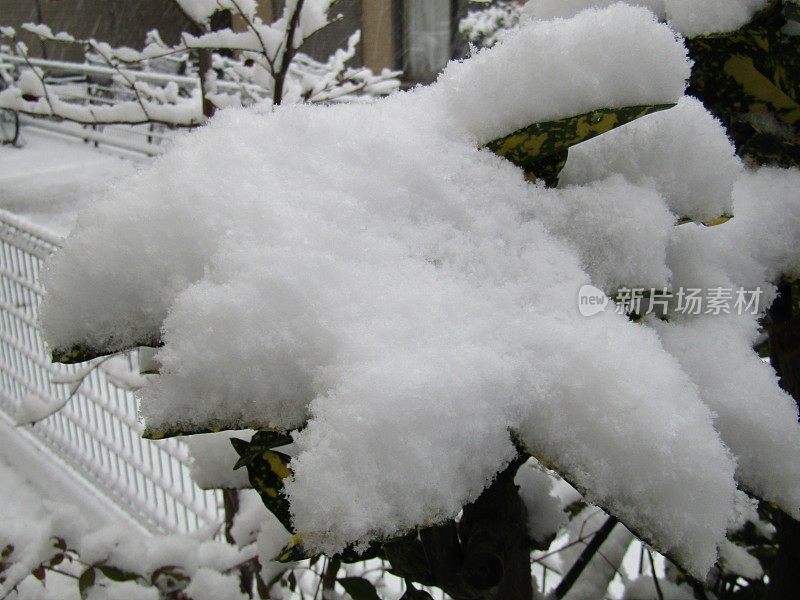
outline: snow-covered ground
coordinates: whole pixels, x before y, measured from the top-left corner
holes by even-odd
[[[90,522],[92,530],[107,527],[146,532],[123,513],[98,496],[75,474],[50,452],[28,438],[24,430],[15,430],[0,414],[0,539],[14,539],[22,544],[41,531],[49,531],[51,521],[70,518],[76,527],[87,527]],[[32,577],[20,587],[20,598],[71,600],[80,598],[74,580],[50,574],[47,581],[47,593]]]
[[[44,449],[25,435],[24,430],[15,429],[0,415],[0,513],[4,522],[28,520],[36,521],[52,513],[55,506],[63,507],[67,505],[80,506],[82,515],[98,527],[125,522],[129,526],[136,524],[130,518],[126,518],[120,509],[113,508],[108,502],[98,497],[49,451]]]
[[[137,166],[137,160],[122,157],[112,151],[94,147],[79,140],[43,133],[29,127],[24,127],[22,133],[25,143],[23,147],[0,146],[0,207],[27,219],[60,235],[68,233],[74,223],[78,210],[100,195],[110,181],[133,172]]]

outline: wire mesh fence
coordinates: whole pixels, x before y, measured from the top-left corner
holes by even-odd
[[[186,533],[218,524],[222,509],[221,491],[200,490],[190,477],[188,452],[185,444],[176,439],[150,441],[140,438],[143,427],[138,419],[136,398],[119,374],[121,370],[138,374],[135,354],[116,357],[88,371],[79,372],[80,366],[55,365],[50,362],[37,322],[37,312],[43,294],[38,281],[43,262],[59,245],[58,239],[4,211],[0,211],[0,409],[11,419],[23,401],[33,395],[41,402],[56,405],[70,398],[63,409],[31,426],[34,437],[70,466],[92,486],[105,494],[142,524],[154,531]]]

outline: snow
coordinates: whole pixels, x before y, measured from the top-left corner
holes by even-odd
[[[37,116],[52,116],[82,123],[94,124],[129,123],[133,124],[146,123],[151,121],[164,122],[181,126],[190,126],[200,124],[204,119],[201,107],[200,96],[196,94],[178,104],[162,104],[141,96],[136,100],[124,101],[106,105],[85,105],[65,101],[53,94],[46,94],[43,86],[38,78],[33,77],[30,71],[24,71],[21,77],[20,87],[10,87],[0,92],[0,107]],[[132,71],[131,76],[125,78],[130,80],[135,79]]]
[[[106,499],[96,496],[73,471],[67,469],[48,451],[40,449],[0,420],[0,547],[13,544],[15,548],[9,559],[14,564],[4,571],[5,582],[0,585],[0,596],[9,591],[17,581],[43,560],[53,556],[53,535],[65,539],[69,548],[75,548],[84,564],[103,563],[144,575],[147,580],[156,568],[171,566],[185,573],[191,580],[192,598],[239,599],[237,578],[235,588],[231,587],[231,575],[224,574],[232,567],[255,556],[261,547],[260,563],[265,574],[278,574],[287,566],[270,561],[288,541],[289,535],[263,505],[254,491],[242,492],[242,510],[237,516],[235,529],[238,546],[203,538],[203,532],[197,532],[192,536],[168,535],[152,535],[137,525]],[[19,600],[76,600],[80,597],[76,580],[48,572],[45,587],[32,576],[27,576],[19,588],[19,594],[8,596]],[[111,583],[99,577],[88,597],[97,600],[154,600],[160,596],[156,590],[133,582]],[[59,568],[78,575],[83,569],[82,565],[64,561]]]
[[[767,6],[769,0],[629,0],[628,4],[650,8],[660,18],[668,20],[672,27],[686,37],[692,37],[704,34],[721,33],[735,30],[748,23],[757,11]],[[569,18],[591,7],[604,7],[614,4],[618,0],[528,0],[523,10],[523,16],[534,19]]]
[[[797,406],[793,398],[778,387],[777,378],[772,368],[763,362],[751,348],[757,334],[758,325],[753,317],[703,315],[680,323],[653,323],[667,349],[678,361],[699,387],[704,402],[714,410],[716,425],[724,441],[737,457],[737,480],[758,496],[779,505],[782,509],[796,518],[800,516],[800,463],[796,460],[800,453],[800,429]]]
[[[533,459],[529,459],[518,471],[515,477],[515,484],[519,486],[519,493],[527,509],[527,527],[529,536],[539,544],[543,543],[556,534],[560,528],[567,524],[567,514],[564,510],[566,504],[557,494],[555,488],[560,481],[558,477],[547,471]]]
[[[694,0],[665,0],[666,15],[672,25],[685,36],[692,37],[704,34],[733,31],[748,23],[756,12],[766,7],[770,0],[705,0],[701,3]]]
[[[710,228],[689,224],[675,228],[667,252],[667,263],[673,274],[672,288],[740,288],[761,291],[759,310],[763,312],[775,296],[774,284],[782,275],[796,276],[800,271],[796,249],[800,243],[800,218],[797,211],[800,206],[800,174],[797,170],[766,167],[745,173],[736,180],[732,194],[734,218],[724,225]]]
[[[720,562],[725,569],[747,579],[754,580],[760,579],[764,574],[763,569],[758,559],[752,555],[744,548],[727,540],[720,546]]]
[[[579,253],[582,266],[590,276],[593,284],[613,296],[622,286],[662,289],[668,286],[671,273],[666,265],[667,246],[674,226],[674,217],[670,212],[663,197],[649,186],[631,184],[621,175],[612,175],[606,179],[579,186],[567,186],[561,193],[537,196],[527,212],[533,217],[541,220],[550,233],[568,241]]]
[[[708,112],[698,100],[684,96],[674,108],[649,115],[571,148],[567,162],[560,178],[562,185],[587,183],[615,174],[620,174],[633,183],[650,186],[665,197],[670,210],[678,217],[699,220],[709,220],[732,212],[732,194],[734,183],[742,171],[742,165],[737,157],[721,123]]]
[[[64,42],[75,42],[75,38],[66,32],[60,32],[56,34],[53,33],[50,27],[44,24],[24,23],[21,28],[42,38],[47,39]],[[11,34],[13,37],[13,30]]]
[[[617,524],[586,566],[580,577],[564,597],[567,600],[588,600],[602,596],[617,573],[621,570],[624,557],[634,537],[622,524]],[[559,554],[562,574],[566,574],[578,559],[588,543],[604,524],[609,517],[596,507],[588,506],[571,520],[567,529],[566,544],[573,544],[563,549]]]
[[[659,579],[660,597],[656,589],[652,575],[647,574],[639,577],[626,585],[624,599],[627,600],[657,600],[661,598],[664,600],[695,600],[695,596],[691,587],[685,584],[677,584],[665,579]]]
[[[648,11],[616,3],[607,9],[586,11],[569,20],[527,22],[507,34],[498,46],[479,51],[468,60],[450,63],[437,81],[446,111],[456,127],[465,129],[482,144],[501,137],[527,125],[585,113],[601,108],[676,102],[682,96],[690,68],[685,49],[668,27],[658,23]]]
[[[36,394],[29,394],[23,397],[18,406],[14,415],[14,420],[16,425],[26,425],[34,423],[52,414],[55,408],[53,404],[44,400]]]
[[[182,10],[193,20],[198,23],[206,23],[215,11],[227,9],[233,10],[239,13],[243,14],[252,19],[256,12],[257,5],[255,0],[176,0]]]
[[[720,433],[737,455],[746,456],[727,424],[751,416],[705,373],[699,374],[653,329],[610,311],[585,319],[576,308],[580,286],[690,282],[696,274],[735,281],[733,266],[747,260],[746,283],[762,282],[771,269],[793,266],[796,221],[782,217],[796,204],[792,174],[733,188],[740,168],[717,124],[691,101],[619,142],[638,146],[652,176],[634,182],[624,168],[595,158],[604,148],[584,150],[597,171],[557,190],[530,184],[513,165],[475,146],[525,125],[608,106],[679,101],[688,72],[685,51],[668,27],[658,24],[648,11],[619,4],[564,20],[531,22],[493,48],[447,68],[436,84],[368,105],[287,106],[267,115],[241,109],[222,110],[204,129],[177,138],[170,152],[122,183],[80,216],[73,233],[46,270],[42,322],[53,347],[82,343],[108,350],[160,340],[161,375],[141,392],[142,412],[149,427],[268,426],[294,430],[293,475],[284,482],[295,526],[305,548],[327,552],[456,516],[516,454],[509,430],[543,463],[556,469],[591,501],[701,578],[712,565],[736,507],[735,458]],[[746,338],[735,336],[708,373],[726,364],[750,374],[754,391],[780,399],[774,381],[754,366]],[[680,149],[691,145],[688,129],[662,146],[655,141],[683,116],[713,137],[686,167]],[[740,477],[794,507],[797,493],[768,467],[757,477],[740,464]],[[736,218],[726,226],[674,225],[676,211],[711,216],[727,206],[732,188]],[[762,192],[775,197],[764,214],[746,209]],[[763,424],[786,418],[786,412],[765,402]],[[726,167],[713,177],[698,171],[719,158]],[[755,248],[742,259],[730,252],[743,240]],[[794,448],[769,455],[798,463]],[[767,242],[756,240],[754,232],[779,235]],[[682,176],[696,182],[693,191],[681,187]],[[731,417],[712,411],[730,404]]]
[[[218,572],[208,569],[199,569],[192,581],[185,591],[186,595],[194,600],[217,600],[221,599],[232,600],[247,600],[249,597],[242,593],[239,587],[239,581],[237,575],[224,575]]]
[[[765,268],[763,277],[773,282],[782,275],[800,277],[800,257],[797,252],[800,241],[800,175],[798,169],[784,169],[764,167],[747,177],[739,179],[733,193],[735,213],[739,219],[732,221],[729,236],[732,240],[731,249],[745,244],[749,249],[750,257]]]
[[[0,146],[0,209],[7,210],[27,220],[52,231],[57,235],[65,235],[73,226],[77,213],[81,208],[91,204],[95,198],[102,196],[109,183],[115,179],[129,175],[136,170],[136,162],[100,152],[80,141],[51,136],[26,127],[23,131],[25,147]]]
[[[247,470],[243,468],[234,470],[234,466],[239,458],[238,454],[234,450],[230,442],[230,438],[235,438],[248,440],[252,437],[253,431],[234,431],[188,436],[184,438],[192,458],[191,469],[191,477],[202,489],[223,488],[239,489],[250,486]]]
[[[475,10],[470,10],[466,16],[459,21],[459,31],[467,40],[471,44],[481,47],[491,47],[506,35],[508,30],[517,25],[521,14],[522,6],[512,1],[502,1],[484,8]]]

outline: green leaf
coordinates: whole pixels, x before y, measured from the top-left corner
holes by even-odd
[[[260,495],[263,503],[289,532],[294,532],[288,500],[283,493],[284,489],[283,480],[293,474],[288,466],[291,457],[271,449],[277,444],[285,445],[286,441],[291,441],[287,434],[277,434],[263,431],[263,435],[256,434],[249,443],[242,440],[232,441],[232,445],[240,457],[236,464],[237,468],[243,466],[247,468],[249,481],[253,487]]]
[[[92,347],[85,344],[76,344],[72,346],[55,348],[51,350],[51,361],[64,364],[74,364],[88,361],[97,358],[134,349],[140,347],[160,347],[162,344],[160,340],[147,339],[127,345],[110,346],[105,348]]]
[[[142,439],[159,440],[172,437],[183,436],[198,435],[212,433],[217,433],[223,431],[235,431],[247,429],[256,429],[265,434],[276,435],[279,433],[284,436],[289,436],[290,434],[283,432],[276,431],[267,423],[258,421],[236,422],[229,422],[213,421],[201,426],[191,428],[183,427],[174,427],[166,426],[159,428],[153,428],[145,426],[145,430],[142,434]],[[287,437],[288,441],[275,445],[284,445],[292,442],[291,437]]]
[[[250,441],[232,438],[231,443],[236,451],[241,457],[234,466],[234,470],[246,465],[257,457],[261,452],[292,443],[292,437],[289,432],[279,431],[258,431],[253,436]]]
[[[559,176],[565,165],[568,158],[568,149],[554,154],[545,156],[537,160],[530,166],[526,172],[527,178],[533,181],[540,180],[544,182],[547,187],[557,187]]]
[[[376,589],[373,584],[364,578],[358,577],[345,577],[337,580],[353,600],[381,600],[377,593]]]
[[[586,502],[582,500],[576,500],[564,507],[564,512],[570,515],[571,518],[574,518],[588,506]]]
[[[433,600],[433,598],[427,591],[409,586],[403,595],[399,600]]]
[[[46,566],[51,567],[57,566],[62,563],[65,558],[65,553],[57,553],[47,561]]]
[[[505,137],[489,142],[485,147],[523,169],[530,180],[543,179],[549,185],[554,185],[566,159],[568,148],[651,113],[671,108],[675,104],[663,104],[659,105],[642,105],[617,108],[606,108],[549,122],[535,123],[516,131]]]
[[[94,567],[89,567],[79,576],[78,584],[81,600],[85,600],[88,596],[89,591],[95,583],[96,579],[96,572]]]
[[[312,559],[316,555],[312,555],[306,552],[302,545],[302,541],[299,535],[293,535],[289,543],[281,549],[277,556],[272,560],[282,563],[286,563],[295,562],[308,559]]]
[[[97,565],[96,567],[104,576],[113,581],[118,582],[131,581],[143,579],[139,574],[128,571],[109,565]]]
[[[783,0],[782,11],[783,15],[787,20],[796,21],[800,21],[800,1],[796,0]]]
[[[707,227],[711,227],[724,224],[734,218],[732,214],[723,214],[719,216],[711,219],[703,220],[699,220],[689,217],[681,217],[676,221],[676,225],[683,225],[689,223],[699,223]]]
[[[212,433],[217,433],[223,431],[233,431],[247,429],[265,429],[269,426],[261,422],[209,422],[202,426],[190,428],[184,427],[173,427],[167,426],[159,428],[153,428],[146,426],[142,436],[143,439],[154,440],[159,440],[172,437],[183,436],[198,435]]]

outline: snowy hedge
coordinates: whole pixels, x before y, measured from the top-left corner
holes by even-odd
[[[181,137],[164,158],[116,187],[81,216],[73,234],[47,268],[42,321],[50,344],[63,359],[76,347],[99,354],[138,345],[160,345],[161,375],[141,393],[143,415],[150,430],[183,431],[253,427],[291,432],[291,457],[273,451],[275,488],[287,498],[291,526],[306,550],[330,553],[454,517],[524,448],[700,579],[714,562],[744,489],[800,516],[800,431],[795,404],[751,349],[759,313],[686,315],[672,298],[659,313],[635,321],[613,306],[589,318],[578,312],[578,289],[591,283],[613,297],[620,287],[762,290],[762,311],[779,275],[798,274],[799,207],[797,171],[744,172],[719,123],[695,101],[681,98],[690,69],[681,40],[647,10],[618,4],[556,21],[529,21],[494,47],[448,67],[436,83],[368,105],[288,106],[267,115],[241,109],[224,110],[201,130]],[[534,156],[555,135],[565,147],[619,125],[623,108],[678,106],[644,117],[572,149],[558,189],[530,182],[514,164],[481,147],[524,130],[523,149]],[[540,138],[527,126],[557,122]],[[562,129],[564,118],[595,114]]]

